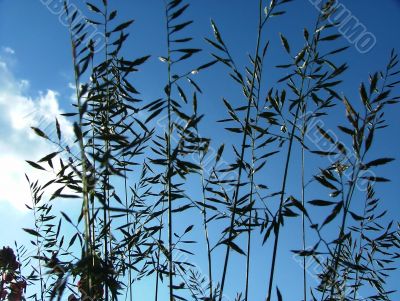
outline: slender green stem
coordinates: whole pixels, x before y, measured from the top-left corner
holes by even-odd
[[[335,280],[340,262],[340,257],[342,252],[343,244],[342,238],[344,235],[346,224],[347,219],[353,197],[357,184],[361,170],[362,170],[361,165],[365,158],[366,152],[364,152],[361,156],[358,152],[356,155],[356,162],[354,162],[353,168],[354,168],[352,176],[350,183],[350,187],[344,203],[344,207],[342,221],[338,238],[340,242],[338,246],[337,251],[335,254],[333,272],[333,276]],[[330,291],[330,298],[331,300],[335,292],[335,285],[332,285]],[[366,124],[361,127],[362,134],[361,132],[361,137],[364,137],[364,133]],[[368,118],[368,112],[366,111],[364,119],[364,124]],[[324,297],[326,286],[322,297]]]
[[[200,150],[200,144],[199,147],[200,166],[201,170],[201,180],[202,190],[203,206],[202,211],[204,231],[204,235],[206,243],[207,253],[208,266],[206,267],[208,268],[209,296],[210,300],[213,300],[213,287],[212,264],[212,260],[211,247],[207,222],[206,196],[206,187],[204,173],[204,164],[203,164],[205,153],[203,156]],[[197,126],[196,125],[196,131],[199,131],[197,130]]]
[[[95,192],[96,186],[95,188],[96,166],[96,160],[97,159],[93,158],[92,163],[93,168],[92,173],[93,176],[91,185],[89,194],[90,192],[91,213],[92,219],[91,223],[92,229],[91,228],[92,234],[92,241],[93,245],[92,248],[94,253],[95,251],[95,243],[96,236],[95,238],[96,233],[95,212]],[[92,135],[92,142],[91,140],[92,146],[92,155],[96,154],[95,153],[95,114],[92,113],[91,127]],[[93,60],[93,56],[91,59],[91,64],[92,74],[94,74]],[[95,104],[95,100],[93,98],[92,100],[92,107],[94,108]],[[94,84],[98,84],[97,80]]]
[[[362,246],[364,239],[364,235],[365,223],[366,223],[365,219],[361,221],[361,226],[359,238],[359,248],[358,253],[356,256],[356,265],[359,265],[359,263],[361,256],[363,252],[363,246]],[[360,286],[359,281],[360,276],[359,273],[359,269],[357,269],[356,272],[355,280],[354,281],[354,285],[353,300],[356,301],[357,293]],[[365,218],[367,213],[368,197],[365,200],[364,204],[363,215],[361,215]]]
[[[256,136],[253,130],[251,136],[251,142],[252,158],[250,180],[250,189],[249,204],[250,208],[247,232],[248,232],[247,250],[246,259],[246,272],[245,287],[245,291],[244,300],[247,301],[249,293],[250,271],[251,248],[252,230],[252,215],[253,209],[252,207],[254,195],[254,189],[255,167],[256,155],[255,150],[256,146],[255,144],[256,140]],[[255,125],[258,125],[259,117],[259,107],[261,87],[262,75],[263,57],[260,62],[258,80],[257,97],[257,101],[255,105],[256,113],[255,121]],[[256,57],[255,60],[259,60]]]
[[[304,147],[306,131],[306,115],[307,105],[308,104],[304,103],[303,118],[302,135],[301,158],[301,183],[302,187],[301,194],[301,200],[303,208],[305,208],[305,149]],[[304,301],[307,301],[307,279],[306,262],[306,258],[307,257],[303,256],[303,297]],[[306,239],[305,218],[305,214],[306,213],[302,212],[302,247],[304,252],[306,248]]]
[[[90,231],[90,223],[89,208],[87,190],[87,169],[85,151],[85,147],[83,137],[79,137],[78,141],[79,145],[80,152],[80,156],[82,167],[82,175],[83,211],[85,222],[85,239],[86,253],[89,254],[90,246],[91,246],[90,239],[91,238]],[[72,54],[74,68],[76,93],[78,109],[80,112],[82,107],[81,98],[79,94],[80,85],[78,71],[78,64],[76,60],[77,56],[75,43],[72,36],[72,32],[71,32]],[[82,116],[83,115],[79,114],[78,125],[81,130],[83,127],[83,123]]]
[[[82,208],[82,214],[84,218],[85,237],[84,242],[85,246],[84,251],[84,256],[87,257],[92,255],[92,244],[93,246],[92,237],[90,223],[90,211],[88,194],[87,173],[87,166],[85,148],[84,140],[82,135],[77,136],[79,146],[80,154],[81,167],[82,195],[83,199]],[[75,90],[79,115],[78,122],[79,131],[83,134],[83,126],[82,105],[80,91],[80,83],[79,66],[77,60],[77,51],[75,42],[73,37],[71,20],[69,17],[69,27],[70,37],[72,52],[72,56],[74,71]],[[92,271],[88,265],[87,277],[88,275],[88,285],[89,295],[92,291]],[[67,15],[69,16],[68,10],[65,5]]]
[[[107,161],[109,157],[109,145],[110,147],[109,136],[110,101],[109,80],[109,61],[108,38],[108,3],[104,2],[105,13],[104,14],[104,25],[105,45],[106,74],[106,107],[105,114],[106,114],[104,130],[107,131],[107,137],[104,142],[105,144],[105,153],[107,156]],[[105,162],[105,172],[103,186],[103,191],[104,203],[103,207],[104,239],[104,259],[107,264],[109,260],[109,251],[111,251],[111,245],[108,245],[112,242],[107,240],[111,230],[110,217],[108,210],[109,206],[109,191],[110,187],[109,182],[109,173],[108,168],[109,162]],[[105,300],[108,301],[109,299],[109,292],[108,285],[105,285]]]
[[[124,184],[125,202],[125,206],[127,210],[126,215],[126,222],[128,226],[130,224],[129,213],[128,194],[127,175],[126,164],[125,157],[124,155]],[[132,279],[132,267],[131,269],[132,264],[130,248],[128,246],[127,254],[128,252],[128,265],[129,263],[128,272],[129,291],[130,301],[134,300],[133,299],[133,291],[132,284],[133,286]]]
[[[241,152],[239,162],[243,162],[245,153],[247,137],[249,132],[248,125],[250,120],[250,116],[251,106],[253,99],[253,93],[255,85],[255,81],[257,70],[258,61],[257,59],[260,49],[261,36],[262,28],[263,1],[259,0],[259,22],[257,38],[257,43],[255,53],[255,61],[250,88],[248,92],[248,98],[247,109],[244,128],[243,131],[243,137],[241,147]],[[239,192],[241,185],[241,180],[243,167],[243,164],[239,164],[238,174],[237,179],[237,184],[235,188],[234,197],[229,230],[228,241],[226,248],[223,270],[221,284],[221,288],[219,297],[219,301],[221,301],[223,297],[224,288],[228,265],[230,253],[230,243],[233,237],[235,220]]]
[[[360,242],[358,255],[356,258],[356,263],[358,266],[361,255],[364,249],[363,248],[362,244],[364,240],[364,235],[363,233],[365,229],[365,225],[366,223],[365,219],[364,219],[361,223],[360,235],[359,238]],[[355,278],[354,287],[353,300],[355,301],[356,299],[358,290],[361,285],[360,284],[360,272],[357,268],[356,272],[356,276]],[[379,94],[383,93],[384,90],[386,86],[386,84],[388,77],[389,71],[387,67],[385,73],[383,80],[383,83]],[[367,212],[368,199],[368,195],[367,197],[364,204],[363,218],[367,217],[366,216]],[[375,119],[376,121],[375,117],[372,123],[370,131],[375,129]]]
[[[161,248],[162,247],[158,246],[157,254],[156,273],[155,295],[155,301],[158,301],[159,285],[160,261],[161,252]],[[164,214],[161,214],[160,223],[160,227],[159,234],[157,242],[157,244],[161,244],[163,222],[163,218]],[[162,213],[164,210],[164,202],[162,202]]]
[[[172,178],[173,174],[172,170],[171,149],[172,122],[171,93],[172,86],[171,81],[171,51],[170,30],[168,12],[167,5],[165,11],[167,34],[167,63],[168,65],[167,70],[168,74],[167,95],[168,126],[167,139],[167,170],[166,175],[168,210],[168,255],[169,268],[168,272],[169,284],[169,300],[174,301],[173,292],[173,253],[172,255],[173,247],[173,231],[172,208]]]
[[[310,62],[311,53],[316,51],[317,37],[316,39],[315,33],[318,27],[320,20],[320,15],[319,15],[316,22],[314,30],[314,34],[311,45],[309,45],[309,50],[307,56],[306,62],[306,66],[302,72],[301,84],[296,112],[293,121],[289,139],[289,144],[287,154],[285,161],[285,165],[284,172],[280,194],[280,200],[276,223],[277,223],[275,230],[275,235],[269,281],[268,287],[268,291],[266,300],[269,301],[271,300],[272,289],[276,262],[280,231],[282,220],[282,214],[284,199],[286,192],[286,188],[289,170],[289,166],[291,159],[292,150],[295,133],[296,129],[296,125],[301,111],[301,106],[305,104],[305,100],[308,96],[309,92],[304,93],[306,78],[307,80],[307,73],[310,66],[311,65]],[[310,84],[310,79],[308,79],[308,87]]]
[[[247,249],[246,260],[246,272],[245,287],[245,291],[244,300],[247,301],[248,299],[249,289],[250,267],[251,244],[251,238],[252,226],[251,228],[252,220],[252,212],[253,212],[252,208],[250,208],[247,231],[248,233]],[[252,163],[251,176],[250,183],[251,187],[250,190],[249,205],[252,206],[253,201],[253,197],[254,175],[254,160],[255,156],[254,151],[254,141],[253,139],[252,146]]]
[[[44,301],[44,285],[42,269],[42,257],[40,253],[41,253],[39,242],[39,236],[36,236],[36,241],[37,251],[36,253],[38,257],[39,268],[40,288],[40,301]],[[32,189],[30,189],[32,202],[32,207],[34,216],[35,224],[35,229],[39,234],[39,228],[38,223],[37,216],[36,197],[35,199],[33,192],[32,194]],[[30,186],[31,188],[31,184],[28,180]]]
[[[291,159],[292,148],[296,126],[295,125],[297,121],[300,109],[300,105],[298,103],[295,116],[291,132],[290,137],[287,155],[285,161],[285,166],[282,184],[280,194],[281,195],[278,213],[278,217],[276,221],[277,225],[276,230],[272,257],[271,270],[270,274],[268,290],[268,294],[266,300],[269,301],[271,300],[271,296],[275,269],[277,254],[280,230],[280,226],[282,221],[282,213],[284,198],[286,191],[286,185],[288,177],[290,159]]]

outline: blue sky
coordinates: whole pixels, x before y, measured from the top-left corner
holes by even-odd
[[[28,188],[23,174],[28,171],[34,177],[39,175],[28,169],[23,160],[37,160],[48,151],[49,147],[31,134],[28,127],[38,125],[41,117],[50,122],[61,112],[70,110],[73,101],[71,85],[73,78],[68,30],[58,21],[58,16],[53,14],[38,0],[0,0],[0,165],[0,245],[13,245],[14,240],[27,244],[27,237],[20,228],[31,225],[32,217],[24,208],[24,202],[29,202]],[[344,46],[349,45],[350,49],[339,58],[350,63],[350,68],[340,89],[353,102],[360,101],[357,93],[360,82],[367,81],[369,73],[385,68],[392,47],[400,51],[400,1],[392,0],[375,1],[371,0],[341,1],[376,39],[376,44],[369,53],[360,54],[354,45],[342,39],[340,43]],[[135,22],[131,30],[131,39],[127,45],[126,53],[133,57],[151,54],[153,58],[144,66],[142,76],[134,79],[137,88],[143,92],[142,98],[152,100],[159,97],[166,78],[165,69],[157,57],[165,54],[164,17],[163,0],[129,1],[115,0],[115,6],[120,8],[120,19],[134,18]],[[211,37],[210,19],[214,19],[231,49],[234,58],[242,65],[246,64],[247,54],[254,53],[257,1],[221,0],[192,1],[187,18],[196,20],[191,29],[192,35],[197,38],[193,45],[205,48],[201,61],[210,60],[208,48],[201,37]],[[204,91],[199,106],[207,115],[202,129],[206,136],[211,134],[216,145],[223,143],[229,144],[233,137],[217,129],[216,120],[227,117],[221,99],[226,97],[236,104],[240,104],[235,88],[222,67],[218,66],[210,73],[197,75]],[[302,41],[302,28],[313,26],[317,11],[308,0],[295,0],[287,9],[287,15],[271,20],[267,38],[271,40],[270,59],[266,64],[270,67],[288,62],[280,43],[278,33],[283,32],[295,49],[300,49]],[[279,257],[278,266],[283,270],[277,274],[276,281],[284,293],[285,300],[301,300],[301,269],[286,252]],[[400,126],[399,107],[394,107],[385,114],[390,126],[380,138],[374,154],[399,158],[400,143],[397,137]],[[398,201],[400,177],[399,171],[400,163],[396,161],[386,168],[383,175],[391,178],[393,182],[377,187],[377,191],[384,201],[384,207],[389,210],[390,218],[398,220],[400,209]],[[260,300],[264,297],[269,264],[266,258],[272,245],[268,244],[254,254],[254,275],[259,275],[252,286],[251,300]],[[233,264],[228,280],[229,294],[240,290],[243,284],[234,275],[244,267],[239,256],[233,255],[232,260]],[[289,223],[285,229],[281,249],[300,249],[300,241],[290,240],[293,231],[297,231],[300,224],[296,221]],[[64,130],[71,134],[69,120],[60,119]],[[277,78],[278,73],[271,71],[270,79]],[[203,258],[198,257],[199,266],[204,265]],[[275,181],[275,175],[266,177],[270,181]],[[290,283],[290,289],[285,289],[283,283]],[[68,204],[62,203],[62,208],[68,208]]]

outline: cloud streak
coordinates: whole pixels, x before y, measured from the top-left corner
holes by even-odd
[[[2,49],[4,53],[12,55],[16,53],[15,52],[12,48],[8,47],[2,47]]]

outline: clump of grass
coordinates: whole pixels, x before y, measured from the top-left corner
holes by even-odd
[[[370,158],[376,135],[387,126],[383,113],[385,108],[398,102],[399,97],[393,96],[398,85],[398,56],[393,50],[386,70],[371,74],[368,84],[361,84],[359,91],[361,105],[355,105],[339,92],[348,64],[337,60],[337,54],[346,51],[328,18],[335,10],[332,0],[324,2],[313,28],[304,30],[302,45],[295,46],[281,33],[279,39],[288,62],[276,67],[286,74],[275,82],[266,82],[267,62],[275,59],[269,48],[271,41],[265,38],[269,23],[279,21],[292,6],[289,0],[259,1],[257,7],[258,22],[256,40],[247,65],[241,66],[233,56],[222,30],[212,20],[211,25],[213,38],[205,38],[212,55],[199,64],[193,58],[202,54],[202,49],[194,47],[189,31],[192,21],[184,18],[190,1],[175,0],[165,1],[166,54],[159,58],[168,74],[156,100],[142,99],[134,84],[150,55],[130,59],[122,55],[133,20],[119,21],[118,12],[105,0],[86,4],[92,16],[90,20],[79,20],[66,1],[64,6],[69,23],[77,101],[72,112],[66,114],[74,124],[75,141],[64,141],[57,119],[53,136],[35,127],[35,133],[58,147],[58,151],[47,155],[37,162],[27,161],[34,168],[55,173],[48,183],[30,182],[35,228],[25,230],[35,238],[32,243],[38,251],[28,259],[33,271],[27,279],[37,293],[30,297],[36,300],[59,299],[68,294],[71,300],[90,298],[96,300],[143,300],[143,293],[135,290],[136,284],[142,282],[153,287],[154,300],[223,300],[226,293],[237,289],[229,285],[232,251],[241,255],[246,268],[242,271],[243,291],[237,292],[236,300],[252,300],[253,290],[265,290],[267,300],[283,300],[287,287],[277,287],[274,279],[279,270],[278,260],[286,222],[298,218],[301,225],[301,246],[292,252],[303,259],[302,299],[321,300],[390,300],[391,289],[385,286],[385,276],[395,268],[400,242],[395,223],[385,224],[383,205],[375,193],[375,185],[390,180],[367,172],[391,162],[391,158]],[[215,64],[223,65],[242,93],[237,95],[240,105],[223,98],[227,116],[215,123],[237,138],[228,146],[215,141],[218,137],[202,137],[202,108],[198,103],[205,88],[193,78],[199,72],[208,72],[211,78]],[[267,282],[263,288],[251,269],[257,264],[251,256],[267,248],[272,251],[265,270]],[[52,205],[60,198],[78,199],[80,208],[78,216],[55,209]],[[314,259],[321,267],[320,284],[315,287],[307,280],[306,259]],[[336,125],[339,133],[336,137],[319,123],[338,111],[335,106],[346,114]],[[87,22],[96,26],[105,38],[103,48],[88,38],[84,28]],[[206,275],[197,271],[191,260],[206,252]],[[322,148],[309,135],[314,130],[329,148]],[[281,173],[277,173],[270,165],[271,158],[280,158]],[[278,185],[267,182],[270,173],[281,175]],[[363,212],[355,212],[354,201],[363,197]],[[194,209],[201,213],[200,225],[192,218]],[[290,187],[291,179],[299,179],[299,189]],[[300,168],[293,167],[293,161],[301,157]],[[314,166],[317,157],[325,161],[324,165]],[[327,229],[334,224],[338,229],[337,235]],[[310,199],[315,187],[320,195],[315,199]],[[223,155],[231,163],[220,165]],[[43,197],[45,191],[52,191],[50,199]],[[190,260],[180,260],[181,253],[187,255]],[[182,216],[189,221],[182,225]],[[202,236],[194,234],[201,228]],[[318,166],[318,172],[309,175]],[[199,195],[193,185],[198,185]],[[312,241],[312,248],[305,248]]]

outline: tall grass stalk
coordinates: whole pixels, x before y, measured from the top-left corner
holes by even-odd
[[[247,106],[246,111],[246,115],[244,125],[243,136],[241,146],[241,150],[239,162],[243,162],[245,155],[246,146],[248,134],[248,129],[250,118],[251,107],[253,100],[253,93],[255,85],[257,71],[258,59],[260,50],[261,36],[262,30],[265,23],[262,18],[263,14],[263,1],[260,0],[258,7],[258,29],[256,47],[254,56],[255,60],[251,81],[250,88],[248,92]],[[225,256],[222,274],[221,285],[219,300],[220,301],[222,300],[227,272],[228,266],[229,258],[231,247],[229,243],[232,241],[234,230],[237,205],[241,185],[242,171],[242,164],[240,164],[238,169],[237,182],[234,192],[233,197],[233,203],[228,236],[228,243],[226,247]],[[269,12],[269,15],[273,9],[272,7]],[[264,18],[268,19],[268,16]]]
[[[301,113],[305,114],[302,109],[306,108],[306,102],[310,92],[310,86],[311,80],[307,72],[312,72],[313,61],[312,63],[313,56],[317,51],[317,46],[319,34],[318,29],[320,22],[321,15],[319,14],[313,31],[312,42],[306,46],[307,51],[304,68],[301,71],[301,77],[299,93],[296,106],[296,110],[292,123],[291,121],[292,127],[289,136],[289,144],[287,150],[280,194],[280,198],[276,224],[276,228],[274,229],[275,235],[271,260],[271,266],[269,278],[268,291],[266,300],[270,301],[272,297],[272,292],[275,270],[280,233],[282,222],[282,215],[287,186],[287,182],[289,175],[289,165],[291,161],[292,155],[293,144],[297,127],[297,123]],[[302,202],[304,205],[304,185],[303,178],[304,166],[302,165],[301,175],[302,191],[301,190],[302,198]],[[303,161],[303,145],[302,147],[301,153],[302,155],[302,163]],[[305,290],[304,289],[305,285],[303,281],[303,295]],[[305,273],[305,264],[303,270],[303,276]],[[305,237],[303,236],[303,249]],[[304,228],[303,230],[303,235],[305,234]],[[304,259],[302,263],[306,263]],[[304,214],[303,219],[304,221]]]

